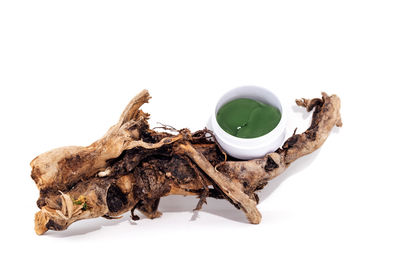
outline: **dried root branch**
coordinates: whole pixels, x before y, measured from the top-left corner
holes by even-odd
[[[200,209],[207,197],[224,198],[243,211],[250,222],[256,224],[261,221],[261,215],[256,206],[258,199],[254,191],[262,189],[269,180],[279,175],[295,160],[318,149],[324,143],[334,125],[341,126],[340,107],[340,100],[336,95],[329,96],[323,92],[322,98],[296,100],[297,105],[305,107],[309,111],[314,110],[311,126],[303,134],[295,134],[287,140],[281,148],[258,159],[246,161],[228,160],[224,151],[214,142],[207,129],[192,133],[186,129],[179,130],[174,134],[156,131],[149,128],[148,121],[149,116],[139,108],[151,98],[145,89],[131,101],[123,112],[117,124],[111,127],[101,139],[86,147],[64,147],[52,150],[36,157],[31,163],[32,171],[31,175],[40,191],[40,196],[37,202],[40,211],[35,214],[35,230],[37,234],[42,234],[49,230],[64,230],[72,223],[78,220],[98,217],[102,216],[109,219],[113,219],[130,210],[134,220],[139,218],[134,213],[135,208],[149,218],[156,218],[162,215],[157,210],[160,198],[167,195],[197,195],[200,199],[196,209]]]

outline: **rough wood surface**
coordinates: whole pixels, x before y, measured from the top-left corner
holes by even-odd
[[[117,124],[111,127],[103,137],[89,146],[85,147],[72,146],[55,149],[40,155],[31,162],[32,171],[31,175],[41,193],[37,203],[40,210],[35,215],[35,232],[40,235],[49,230],[64,230],[74,221],[102,216],[109,219],[115,218],[130,210],[134,220],[140,218],[133,213],[137,209],[148,218],[158,218],[161,214],[157,209],[161,197],[169,195],[199,195],[199,202],[196,209],[200,209],[207,197],[224,198],[245,213],[250,223],[258,224],[261,220],[261,215],[257,208],[258,197],[255,192],[263,188],[268,181],[282,173],[294,160],[318,149],[324,142],[334,126],[341,127],[340,106],[340,99],[335,95],[322,94],[322,98],[296,100],[297,105],[305,107],[309,111],[314,110],[311,125],[304,133],[294,134],[277,151],[267,154],[263,158],[246,161],[240,161],[227,156],[214,141],[212,134],[206,129],[192,133],[187,129],[178,130],[174,135],[169,132],[159,132],[149,128],[148,120],[149,116],[139,108],[151,98],[145,89],[131,100],[123,112]]]

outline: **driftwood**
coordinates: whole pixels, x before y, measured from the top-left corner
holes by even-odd
[[[267,154],[263,158],[246,161],[241,161],[227,156],[215,142],[211,132],[206,129],[192,133],[187,129],[178,130],[174,135],[171,131],[159,132],[149,128],[148,119],[150,115],[138,109],[151,98],[149,93],[145,90],[132,99],[122,114],[117,124],[111,127],[101,139],[86,147],[71,146],[55,149],[40,155],[31,162],[32,171],[31,176],[40,191],[40,196],[37,202],[40,211],[35,214],[35,232],[40,235],[49,230],[64,230],[72,223],[78,220],[103,216],[111,220],[130,210],[134,221],[139,218],[134,212],[136,208],[149,218],[155,218],[161,215],[157,210],[160,198],[169,195],[195,195],[200,197],[196,210],[201,208],[207,197],[224,198],[245,213],[250,223],[258,224],[262,217],[256,206],[258,198],[255,192],[261,189],[273,178],[280,174],[295,160],[318,149],[324,143],[334,125],[341,126],[340,107],[340,100],[336,95],[329,96],[323,92],[322,98],[297,100],[296,103],[310,111],[314,109],[311,126],[302,134],[294,134],[277,151]]]

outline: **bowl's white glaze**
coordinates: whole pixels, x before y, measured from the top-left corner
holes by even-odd
[[[286,132],[287,111],[284,104],[281,101],[274,93],[267,89],[255,86],[243,86],[231,90],[225,93],[219,100],[211,117],[210,125],[209,125],[221,147],[230,155],[239,159],[251,159],[263,157],[266,154],[274,151],[280,147],[283,144]],[[265,135],[255,138],[241,138],[230,135],[221,128],[216,119],[216,115],[220,107],[222,107],[225,103],[238,98],[248,98],[260,101],[274,106],[279,109],[282,115],[280,122],[272,131]]]

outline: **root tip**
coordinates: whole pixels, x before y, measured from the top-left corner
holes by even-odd
[[[40,211],[35,214],[35,231],[37,235],[41,235],[48,231],[48,229],[46,226],[48,220],[47,216]]]
[[[306,101],[303,97],[303,99],[296,99],[295,101],[298,106],[306,107]]]

